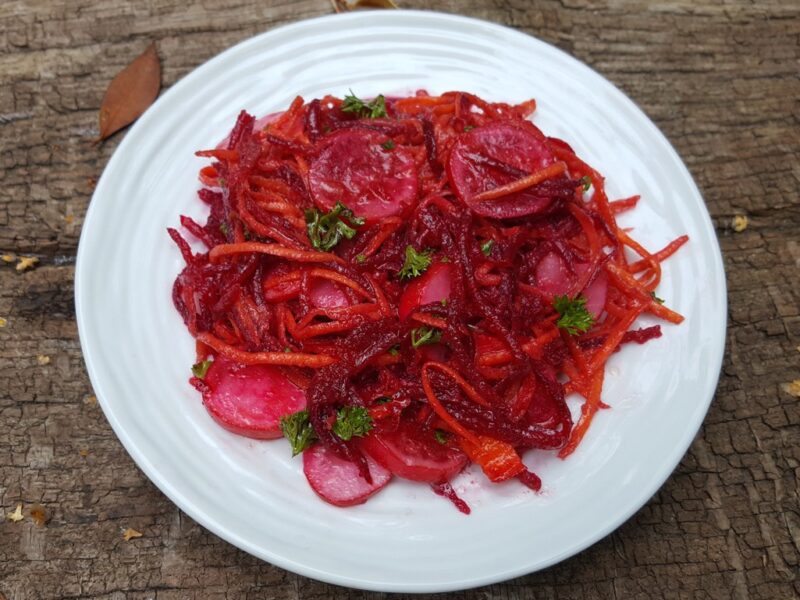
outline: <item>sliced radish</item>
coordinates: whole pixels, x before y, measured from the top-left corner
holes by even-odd
[[[452,149],[447,166],[448,175],[457,195],[471,210],[480,215],[497,218],[511,218],[537,214],[548,208],[554,197],[550,190],[546,192],[537,186],[493,200],[473,201],[476,195],[510,183],[551,165],[555,160],[544,137],[535,128],[509,122],[495,122],[475,129],[459,137]]]
[[[436,263],[432,264],[422,276],[414,279],[406,286],[399,303],[398,313],[401,320],[406,318],[419,307],[428,304],[441,301],[450,297],[452,273],[450,263]]]
[[[317,308],[326,309],[344,308],[350,306],[351,302],[341,285],[327,279],[319,278],[314,278],[310,284],[309,295],[311,303]]]
[[[369,483],[360,475],[358,466],[351,462],[338,456],[335,452],[322,444],[318,443],[303,452],[303,465],[304,473],[313,490],[324,500],[334,505],[343,507],[364,503],[370,497],[387,485],[392,476],[390,472],[378,464],[368,456],[366,457],[373,483]]]
[[[401,421],[397,430],[390,432],[373,432],[361,440],[362,447],[369,455],[397,476],[410,480],[434,483],[444,482],[450,479],[462,470],[468,461],[467,456],[460,450],[440,443],[436,440],[432,431],[422,432],[412,423]]]
[[[608,284],[608,280],[606,274],[601,272],[595,279],[583,292],[587,299],[586,308],[592,314],[595,319],[599,317],[604,308],[607,294]]]
[[[276,367],[265,365],[255,365],[241,366],[219,357],[211,365],[204,379],[207,389],[203,395],[203,402],[210,415],[222,426],[232,432],[252,438],[267,439],[281,437],[280,418],[306,408],[306,394],[297,387]]]
[[[573,285],[575,275],[571,273],[564,259],[558,254],[554,252],[550,252],[543,257],[536,266],[536,279],[537,287],[546,293],[554,296],[567,293]]]
[[[321,143],[321,148],[310,166],[309,179],[310,187],[315,203],[321,208],[328,211],[334,208],[337,202],[342,202],[358,216],[370,220],[405,213],[413,204],[417,196],[418,180],[416,165],[413,156],[399,145],[387,150],[383,145],[391,139],[379,132],[363,129],[348,129],[326,136]]]

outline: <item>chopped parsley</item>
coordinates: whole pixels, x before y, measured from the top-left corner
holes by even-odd
[[[583,191],[587,191],[591,188],[592,182],[591,178],[587,175],[582,177],[579,182],[583,187]]]
[[[369,102],[366,102],[355,96],[350,89],[350,95],[345,96],[342,103],[341,108],[343,112],[354,113],[361,117],[376,118],[387,116],[385,104],[385,99],[383,95],[379,95]]]
[[[352,211],[339,201],[329,213],[322,213],[316,208],[305,210],[305,217],[308,235],[313,247],[320,250],[329,251],[340,242],[342,238],[351,239],[358,233],[355,228],[364,224],[365,220],[354,215]]]
[[[386,142],[380,145],[386,150],[393,150],[396,146],[394,141],[390,139]]]
[[[468,125],[463,128],[463,132],[468,132],[475,128],[476,127],[472,125]]]
[[[481,245],[481,252],[487,257],[491,255],[492,250],[495,243],[493,239],[489,239]]]
[[[664,304],[665,300],[659,297],[654,293],[656,292],[650,292],[650,295],[654,301],[660,304]]]
[[[219,226],[219,229],[223,236],[227,239],[229,235],[229,230],[228,226],[226,222],[221,222]]]
[[[594,319],[592,315],[586,308],[586,299],[583,295],[572,299],[565,295],[554,297],[553,306],[560,316],[556,324],[559,328],[564,329],[570,335],[576,335],[588,331],[594,323]]]
[[[398,345],[391,347],[388,351],[389,355],[393,356],[397,356],[400,350]]]
[[[438,428],[434,430],[434,436],[436,440],[439,444],[446,445],[448,442],[448,433],[443,430]]]
[[[387,396],[382,396],[375,399],[374,403],[379,405],[389,403],[391,400],[391,398]]]
[[[194,376],[200,379],[204,379],[213,361],[211,360],[204,360],[193,365],[191,369]]]
[[[414,349],[424,345],[434,344],[440,341],[442,337],[442,333],[439,329],[423,326],[418,328],[412,329],[410,333],[412,346]]]
[[[288,440],[292,449],[292,456],[296,456],[314,444],[318,439],[309,418],[309,414],[307,410],[303,410],[280,418],[280,428],[283,434]]]
[[[332,428],[333,433],[346,442],[355,436],[365,436],[372,428],[372,421],[369,412],[366,408],[359,406],[347,406],[340,408],[337,412],[337,417]]]
[[[366,258],[367,257],[363,254],[358,254],[356,257],[356,262],[360,264],[361,263],[365,262]]]
[[[401,279],[409,279],[420,276],[430,265],[432,261],[429,250],[418,252],[411,245],[407,245],[405,252],[405,262],[398,274]]]

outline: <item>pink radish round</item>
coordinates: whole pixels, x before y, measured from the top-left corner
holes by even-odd
[[[336,452],[319,443],[303,452],[303,467],[304,473],[311,487],[322,499],[331,504],[343,507],[361,504],[388,484],[392,477],[391,473],[368,456],[366,458],[373,483],[368,483],[360,474],[357,465],[338,456]]]

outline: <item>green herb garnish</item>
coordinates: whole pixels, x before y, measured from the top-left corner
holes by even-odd
[[[434,430],[434,436],[436,440],[439,444],[446,445],[448,442],[448,433],[438,428]]]
[[[570,335],[576,335],[588,331],[594,323],[594,319],[592,315],[586,308],[586,299],[583,295],[572,299],[565,295],[563,296],[556,296],[553,301],[553,306],[557,312],[561,315],[559,319],[556,323],[558,327],[564,329]]]
[[[325,251],[329,251],[340,242],[342,238],[352,239],[357,233],[355,228],[364,224],[365,220],[354,215],[352,211],[339,201],[332,211],[323,214],[316,208],[305,210],[305,217],[308,235],[313,247]]]
[[[592,184],[592,182],[591,178],[587,175],[588,176],[583,176],[579,181],[582,186],[584,191],[588,191],[590,188]]]
[[[483,254],[487,257],[491,255],[492,250],[495,243],[493,239],[489,239],[481,245],[481,250]]]
[[[405,262],[398,274],[401,279],[409,279],[420,276],[430,265],[432,261],[430,249],[419,253],[411,245],[407,245],[405,252]]]
[[[220,231],[226,239],[228,238],[229,234],[229,230],[228,226],[226,222],[221,222],[219,226]]]
[[[386,150],[393,150],[396,146],[394,141],[390,139],[386,142],[380,145]]]
[[[309,418],[309,414],[307,410],[303,410],[280,418],[280,428],[283,434],[288,440],[292,449],[292,456],[296,456],[311,446],[318,439]]]
[[[463,132],[468,132],[475,128],[475,126],[471,125],[467,125],[463,128]]]
[[[391,400],[391,398],[387,396],[382,396],[377,398],[374,402],[374,403],[379,405],[389,403]]]
[[[356,262],[360,264],[361,263],[365,262],[366,258],[367,257],[363,254],[358,254],[356,257]]]
[[[204,360],[193,365],[191,369],[194,376],[200,379],[204,379],[213,361],[211,360]]]
[[[410,333],[412,346],[414,348],[419,348],[420,346],[438,343],[442,337],[442,333],[439,329],[423,326],[418,328],[412,329]]]
[[[652,299],[656,302],[660,304],[664,304],[665,300],[659,297],[654,293],[656,292],[650,292],[650,295]]]
[[[398,355],[400,350],[398,346],[392,346],[388,351],[389,355],[393,356],[397,356]]]
[[[355,96],[350,89],[350,95],[345,96],[342,103],[341,108],[343,112],[351,113],[355,113],[362,117],[375,118],[387,116],[385,104],[385,99],[383,95],[379,95],[368,103]]]
[[[372,428],[372,420],[367,409],[359,406],[345,406],[337,411],[337,417],[332,428],[333,433],[346,442],[355,436],[365,436]]]

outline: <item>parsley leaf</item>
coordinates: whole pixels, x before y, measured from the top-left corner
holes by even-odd
[[[579,182],[583,187],[583,191],[587,191],[591,188],[592,182],[591,178],[587,175],[588,176],[583,176],[579,181]]]
[[[446,445],[448,442],[448,433],[443,430],[438,428],[434,430],[434,436],[436,440],[439,444]]]
[[[288,440],[292,449],[292,456],[296,456],[311,446],[318,439],[309,418],[309,414],[307,410],[303,410],[280,418],[280,428],[283,434]]]
[[[363,254],[358,254],[356,257],[356,262],[360,264],[366,261],[366,256]]]
[[[463,127],[463,132],[468,132],[475,128],[475,126],[471,125],[467,125]]]
[[[364,224],[365,220],[354,215],[352,211],[338,201],[336,205],[329,213],[321,213],[317,208],[307,209],[305,215],[308,235],[313,247],[325,251],[329,251],[340,242],[342,238],[352,239],[357,233],[355,228]]]
[[[398,274],[401,279],[409,279],[420,276],[430,265],[432,261],[430,249],[419,253],[411,245],[407,245],[405,252],[405,262]]]
[[[211,360],[204,360],[193,365],[191,369],[194,376],[200,379],[204,379],[213,361]]]
[[[418,348],[423,345],[435,344],[440,341],[442,337],[442,333],[440,330],[426,326],[423,326],[418,328],[412,329],[410,333],[412,346],[414,348]]]
[[[225,238],[228,238],[229,234],[229,229],[227,223],[223,221],[223,222],[220,223],[219,228],[220,231]]]
[[[481,245],[481,249],[482,253],[486,256],[490,256],[495,242],[494,241],[493,239],[489,239]]]
[[[343,112],[351,113],[355,113],[361,117],[375,118],[387,116],[385,104],[385,99],[383,95],[379,95],[369,102],[366,102],[355,96],[350,89],[350,95],[345,96],[342,103],[341,108]]]
[[[355,436],[365,436],[372,428],[372,420],[367,409],[359,406],[345,406],[337,411],[337,417],[332,428],[333,433],[346,442]]]
[[[594,319],[592,315],[586,308],[586,299],[583,295],[572,299],[565,295],[563,296],[556,296],[553,301],[553,306],[557,312],[561,315],[556,324],[559,328],[566,330],[569,335],[576,335],[588,331],[594,323]]]
[[[654,293],[656,292],[650,292],[650,294],[653,300],[658,303],[660,304],[664,304],[665,302],[665,300],[659,297]]]
[[[394,141],[390,139],[386,142],[380,145],[386,150],[393,150],[396,146]]]
[[[398,356],[400,349],[398,345],[391,347],[388,351],[389,355],[394,356]]]

